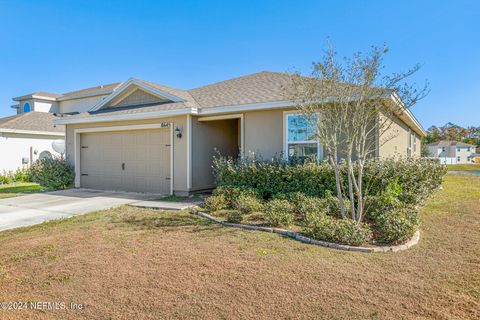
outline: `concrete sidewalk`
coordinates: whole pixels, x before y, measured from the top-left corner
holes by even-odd
[[[177,201],[179,202],[173,201],[151,200],[135,202],[128,205],[142,208],[148,208],[162,210],[175,210],[173,211],[184,210],[193,207],[202,203],[204,199],[196,199],[183,202],[185,201]]]

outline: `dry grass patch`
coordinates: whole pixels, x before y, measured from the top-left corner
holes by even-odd
[[[422,211],[422,238],[419,245],[401,253],[367,254],[338,251],[304,244],[273,234],[222,227],[184,212],[169,213],[129,207],[122,207],[62,221],[0,233],[0,301],[61,301],[87,304],[84,311],[0,311],[0,319],[24,319],[29,317],[43,319],[92,319],[235,318],[371,319],[472,319],[480,317],[480,276],[480,177],[451,175],[445,178],[444,190],[434,196]]]

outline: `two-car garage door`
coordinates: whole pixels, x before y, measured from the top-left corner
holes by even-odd
[[[165,129],[144,130],[82,133],[80,139],[81,143],[80,150],[80,164],[81,186],[85,188],[155,193],[170,193],[171,187],[171,153],[172,149],[170,137],[170,130]]]

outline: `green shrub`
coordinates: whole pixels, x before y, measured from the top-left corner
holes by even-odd
[[[367,213],[366,219],[375,227],[375,239],[380,242],[391,244],[395,244],[407,241],[412,237],[418,225],[418,215],[415,209],[410,205],[399,200],[402,194],[402,189],[397,181],[393,181],[387,186],[385,191],[381,195],[369,197],[366,202],[366,206],[371,208]]]
[[[277,194],[273,199],[288,200],[293,207],[293,213],[300,218],[304,218],[306,214],[310,213],[321,214],[326,214],[328,210],[327,204],[325,203],[324,199],[317,197],[307,196],[300,192],[296,192],[288,194]]]
[[[245,216],[246,220],[251,221],[264,221],[265,219],[264,213],[260,212],[256,213],[255,213]]]
[[[447,171],[446,166],[438,163],[429,159],[421,158],[408,157],[401,159],[374,159],[367,162],[365,169],[365,185],[368,186],[368,195],[373,196],[379,195],[385,192],[387,187],[393,184],[397,184],[398,189],[402,191],[398,195],[398,199],[402,202],[409,205],[417,205],[425,200],[441,185],[443,178]]]
[[[11,173],[9,172],[3,172],[3,174],[0,174],[0,184],[8,184],[13,182],[13,178]]]
[[[408,241],[413,235],[418,225],[418,216],[414,209],[399,209],[401,210],[389,211],[384,212],[376,217],[375,222],[376,240],[383,243],[394,244],[402,243]]]
[[[299,163],[291,165],[279,159],[274,159],[270,161],[258,161],[258,158],[254,159],[235,160],[228,158],[215,158],[213,165],[214,172],[218,187],[224,186],[253,189],[265,200],[280,194],[287,194],[300,192],[308,196],[324,197],[329,194],[336,195],[336,187],[333,166],[325,161],[319,164],[313,162]],[[435,190],[441,185],[442,179],[446,172],[447,167],[429,159],[408,157],[401,159],[373,159],[366,162],[364,176],[365,195],[374,196],[383,193],[388,185],[397,180],[403,192],[399,197],[400,201],[409,204],[417,204],[423,201]],[[342,174],[344,190],[347,190],[346,176]],[[342,173],[346,170],[346,164],[342,164]]]
[[[230,223],[239,223],[243,221],[243,215],[239,212],[231,212],[226,215],[226,221]]]
[[[31,180],[31,178],[30,173],[28,169],[24,169],[20,168],[14,173],[13,178],[15,182],[30,182]]]
[[[325,198],[322,199],[322,206],[326,208],[326,213],[330,216],[337,218],[341,218],[340,202],[337,196],[332,196],[331,192],[327,192]],[[345,209],[348,215],[349,211],[351,208],[350,200],[344,196],[343,200]]]
[[[29,169],[29,174],[31,177],[32,182],[35,182],[48,189],[52,190],[65,189],[71,187],[74,181],[75,176],[74,169],[69,163],[64,160],[58,159],[40,159],[35,161]]]
[[[270,225],[275,226],[288,226],[292,224],[294,217],[293,213],[294,209],[293,205],[287,200],[277,199],[273,199],[267,203],[264,214],[266,219]]]
[[[220,157],[214,159],[213,167],[216,180],[218,186],[229,186],[245,188],[251,188],[257,191],[259,196],[266,200],[280,193],[286,193],[301,192],[310,196],[322,196],[327,189],[335,190],[335,181],[331,165],[327,163],[318,164],[311,162],[307,162],[303,164],[290,165],[282,160],[276,158],[271,161],[257,161],[257,159],[234,160],[230,158],[224,158]]]
[[[262,211],[264,207],[262,203],[255,197],[251,195],[243,194],[242,194],[235,200],[234,204],[234,208],[238,210],[243,214],[250,214],[250,213]]]
[[[220,194],[218,195],[213,195],[205,199],[204,204],[207,209],[214,212],[217,211],[225,209],[229,206],[226,199],[224,195]]]
[[[359,246],[366,243],[371,239],[372,233],[368,225],[364,223],[357,223],[356,221],[349,219],[336,219],[329,216],[320,216],[310,222],[311,224],[304,229],[304,233],[310,237],[319,240],[355,246]]]
[[[328,189],[325,193],[324,199],[322,198],[311,196],[306,196],[305,194],[298,192],[287,194],[277,194],[273,199],[277,199],[288,200],[293,206],[293,212],[301,218],[304,218],[308,213],[316,215],[321,215],[326,214],[335,217],[339,218],[341,217],[339,201],[337,197],[332,195]],[[347,213],[350,209],[350,201],[344,197],[344,203]]]
[[[222,195],[226,198],[227,206],[230,208],[234,208],[236,200],[242,195],[254,197],[258,197],[258,193],[253,189],[245,187],[222,186],[218,186],[213,192],[213,195]]]

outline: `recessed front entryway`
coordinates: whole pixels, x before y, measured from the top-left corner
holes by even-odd
[[[171,130],[167,128],[159,129],[94,132],[85,132],[80,134],[80,187],[107,190],[116,190],[137,192],[170,194],[171,190],[171,157],[172,147]]]

